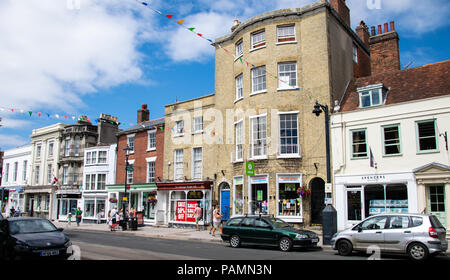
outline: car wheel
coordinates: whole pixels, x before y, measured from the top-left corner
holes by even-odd
[[[347,256],[351,255],[352,251],[353,251],[353,247],[351,242],[347,240],[340,240],[337,245],[338,253],[343,256]]]
[[[284,252],[287,252],[291,250],[292,248],[292,243],[291,239],[287,237],[284,237],[280,239],[279,244],[279,249]]]
[[[240,237],[236,235],[233,235],[230,239],[230,246],[234,248],[236,248],[240,247],[241,243]]]
[[[424,260],[428,258],[429,254],[428,250],[426,246],[420,243],[413,243],[408,247],[407,252],[408,256],[413,260],[420,261]]]

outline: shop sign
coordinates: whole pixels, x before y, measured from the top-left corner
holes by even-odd
[[[246,175],[250,176],[254,176],[255,175],[255,171],[254,168],[255,170],[254,162],[246,162]]]
[[[256,177],[250,177],[250,183],[253,184],[267,184],[268,182],[268,176],[258,176]]]
[[[242,185],[243,183],[243,177],[237,177],[235,178],[234,179],[234,184],[237,185]]]
[[[362,181],[367,182],[379,182],[377,181],[381,180],[385,181],[386,179],[387,178],[383,175],[370,175],[366,176],[362,176],[361,179]]]
[[[278,182],[281,183],[300,183],[301,181],[301,175],[292,175],[288,176],[279,176],[278,178]]]
[[[177,201],[176,218],[177,221],[195,222],[195,218],[193,218],[193,214],[194,214],[197,202],[195,201]]]

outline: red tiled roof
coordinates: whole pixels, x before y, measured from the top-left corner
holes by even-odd
[[[357,89],[359,88],[382,83],[388,89],[387,98],[385,103],[386,105],[434,97],[446,95],[450,95],[450,60],[445,61],[418,67],[401,71],[396,71],[384,73],[372,76],[354,79],[350,82],[340,107],[341,112],[353,111],[359,109],[359,96]]]

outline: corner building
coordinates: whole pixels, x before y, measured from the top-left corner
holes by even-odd
[[[361,65],[370,62],[370,49],[350,27],[349,11],[342,0],[328,2],[321,0],[301,8],[280,10],[264,13],[249,19],[242,23],[236,20],[231,33],[217,39],[213,44],[216,48],[215,59],[215,108],[220,111],[223,118],[222,124],[216,121],[215,139],[216,175],[213,201],[218,201],[223,213],[228,207],[230,216],[259,213],[273,215],[291,223],[304,225],[321,224],[321,215],[324,205],[326,174],[326,157],[325,124],[323,114],[318,117],[312,113],[315,101],[330,107],[341,99],[349,82],[356,74],[360,76],[370,75],[370,65]],[[254,175],[247,175],[246,166],[250,161],[254,166]],[[301,195],[301,191],[310,188],[311,194]]]

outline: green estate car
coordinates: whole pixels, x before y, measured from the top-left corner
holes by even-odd
[[[233,217],[224,225],[221,236],[222,240],[230,242],[231,247],[236,248],[242,244],[257,245],[278,246],[281,251],[289,251],[294,247],[298,247],[307,248],[316,247],[319,240],[319,238],[316,233],[307,230],[297,229],[280,219],[272,217],[250,216],[243,216],[241,217]]]

